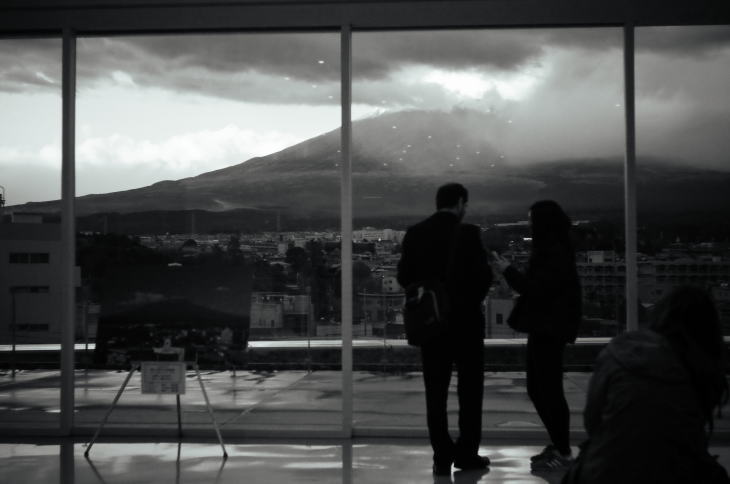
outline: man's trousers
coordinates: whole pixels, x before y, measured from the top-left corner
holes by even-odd
[[[484,383],[484,372],[483,367],[484,351],[483,340],[478,336],[467,338],[452,335],[421,346],[423,373],[426,395],[427,420],[429,436],[434,453],[434,463],[449,465],[456,458],[469,458],[477,455],[481,438],[482,407]],[[457,370],[458,419],[459,435],[455,443],[451,438],[448,427],[447,404],[450,381],[454,364]]]

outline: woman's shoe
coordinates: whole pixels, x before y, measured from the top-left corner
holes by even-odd
[[[548,444],[550,445],[545,446],[543,450],[539,453],[530,457],[530,461],[533,462],[544,459],[548,456],[555,450],[555,446],[552,444]]]
[[[574,460],[571,454],[562,454],[556,449],[554,448],[542,458],[536,460],[531,463],[531,471],[554,471],[567,470],[572,464]]]

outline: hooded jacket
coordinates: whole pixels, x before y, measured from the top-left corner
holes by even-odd
[[[705,423],[699,401],[688,371],[663,336],[648,330],[620,334],[599,354],[589,386],[584,414],[584,423],[589,439],[582,447],[581,455],[565,479],[566,483],[639,483],[646,484],[730,482],[726,473],[708,453]]]

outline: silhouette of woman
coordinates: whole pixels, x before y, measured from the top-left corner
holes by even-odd
[[[523,274],[502,257],[495,254],[495,267],[503,273],[507,282],[519,295],[508,321],[511,327],[528,333],[526,367],[528,393],[551,439],[551,443],[531,459],[532,470],[555,470],[568,468],[573,460],[569,440],[570,415],[563,388],[563,355],[566,344],[575,340],[581,319],[581,290],[576,268],[574,250],[570,237],[571,221],[559,205],[553,200],[536,201],[531,207],[529,214],[532,237],[532,249],[527,268]]]

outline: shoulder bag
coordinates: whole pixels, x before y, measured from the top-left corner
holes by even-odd
[[[440,278],[431,278],[410,284],[405,288],[406,298],[403,309],[404,323],[408,344],[412,346],[421,346],[425,343],[436,340],[446,332],[447,321],[450,310],[450,303],[445,282]],[[451,237],[446,269],[445,273],[449,274],[453,264],[456,242],[461,224],[457,222]]]

